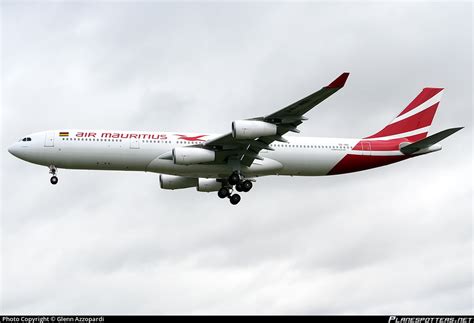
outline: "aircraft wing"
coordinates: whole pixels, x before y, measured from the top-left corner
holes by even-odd
[[[275,124],[277,127],[277,135],[265,136],[250,140],[235,139],[231,132],[206,142],[204,146],[215,151],[216,155],[215,163],[223,163],[230,158],[239,159],[242,165],[246,166],[250,166],[255,159],[264,159],[258,155],[262,149],[273,150],[269,145],[275,141],[287,142],[282,136],[289,131],[299,133],[298,127],[303,121],[308,120],[303,115],[343,87],[350,73],[343,73],[328,85],[304,98],[286,107],[266,116],[253,118],[248,120],[255,120]]]

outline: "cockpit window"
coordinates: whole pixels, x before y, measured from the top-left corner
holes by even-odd
[[[20,140],[21,141],[31,141],[31,137],[26,137]]]

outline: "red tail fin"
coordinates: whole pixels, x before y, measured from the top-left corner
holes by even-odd
[[[402,138],[406,138],[412,142],[422,139],[426,137],[430,126],[434,117],[442,95],[442,88],[424,88],[418,96],[394,119],[384,128],[375,134],[365,138],[366,139],[380,139],[384,140]]]

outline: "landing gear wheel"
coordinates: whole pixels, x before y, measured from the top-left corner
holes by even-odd
[[[241,199],[241,198],[239,194],[234,194],[230,196],[230,200],[231,204],[235,205],[239,203]]]
[[[245,193],[246,192],[250,191],[253,186],[252,182],[248,180],[246,180],[242,183],[241,187],[242,185],[242,189]]]
[[[56,185],[58,182],[58,177],[54,176],[52,176],[50,180],[51,184]]]
[[[224,198],[230,195],[229,189],[224,187],[220,189],[219,188],[218,195],[219,197],[223,199]]]
[[[230,185],[235,185],[240,181],[240,177],[238,173],[237,172],[233,172],[235,173],[231,173],[233,174],[229,176],[228,181]]]
[[[239,182],[235,185],[235,189],[239,192],[245,191],[244,190],[242,183],[243,182]]]

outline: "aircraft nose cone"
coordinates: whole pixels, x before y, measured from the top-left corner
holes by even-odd
[[[17,145],[15,144],[12,145],[8,147],[8,152],[15,156],[17,156],[18,150]]]

